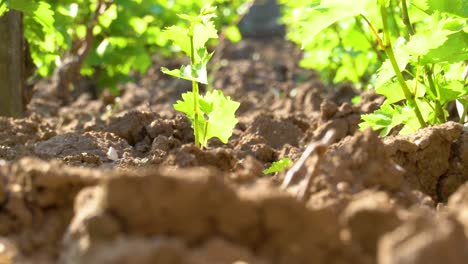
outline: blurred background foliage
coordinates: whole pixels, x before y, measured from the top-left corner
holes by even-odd
[[[167,26],[184,23],[183,19],[179,19],[178,14],[196,15],[202,6],[209,4],[217,7],[217,16],[216,23],[217,29],[223,32],[232,41],[239,41],[240,35],[236,25],[241,14],[245,12],[251,1],[239,0],[123,0],[104,0],[113,4],[98,17],[97,23],[93,30],[94,34],[93,46],[81,69],[81,74],[96,80],[98,85],[102,89],[106,88],[115,91],[118,83],[132,81],[133,76],[128,73],[135,72],[144,73],[152,64],[152,54],[169,55],[174,48],[161,32]],[[37,77],[50,76],[56,67],[61,65],[61,60],[74,44],[85,38],[87,26],[94,15],[98,0],[52,0],[44,1],[26,0],[35,3],[40,3],[43,9],[44,3],[51,12],[47,13],[47,9],[38,15],[38,6],[35,11],[36,16],[24,16],[25,36],[29,44],[32,57],[37,68]],[[45,26],[37,16],[54,16],[53,26]],[[15,1],[11,1],[10,8],[14,5]]]
[[[368,25],[362,19],[353,17],[336,22],[309,41],[305,28],[315,26],[309,21],[313,21],[311,10],[320,5],[322,1],[318,0],[305,1],[301,0],[279,0],[283,6],[282,22],[287,26],[287,38],[301,46],[304,50],[304,57],[300,63],[302,67],[318,70],[323,80],[331,84],[343,82],[351,82],[364,89],[370,87],[375,81],[377,71],[381,66],[385,59],[383,51],[378,49],[378,44]],[[398,38],[403,35],[400,31],[404,26],[401,21],[401,11],[399,1],[388,1],[387,11],[390,15],[389,22],[394,44],[398,42]],[[381,29],[382,25],[378,10],[378,4],[369,7],[365,15],[374,25],[377,29]],[[411,4],[409,11],[413,23],[418,23],[425,17],[423,12]]]
[[[209,4],[217,7],[216,27],[222,35],[220,39],[227,38],[234,42],[239,41],[241,37],[237,24],[242,16],[248,11],[254,0],[94,0],[2,0],[17,8],[38,3],[37,7],[23,8],[25,24],[25,35],[28,41],[34,62],[38,68],[38,77],[50,76],[56,67],[61,64],[65,54],[73,48],[73,44],[85,37],[87,26],[94,14],[98,1],[112,2],[112,6],[99,15],[97,24],[94,28],[94,37],[93,46],[81,69],[81,74],[97,81],[98,87],[115,90],[118,83],[132,81],[132,72],[144,73],[152,64],[152,55],[171,56],[175,48],[161,33],[165,27],[185,23],[177,14],[196,15],[202,6]],[[281,6],[281,16],[280,21],[286,25],[288,39],[303,47],[304,57],[300,63],[302,67],[317,70],[324,81],[330,84],[345,82],[352,82],[359,88],[373,87],[376,81],[376,74],[386,58],[382,50],[378,50],[378,45],[367,24],[361,19],[352,17],[335,23],[310,40],[305,29],[314,27],[311,11],[320,4],[323,0],[256,0],[256,4],[267,4],[267,2],[278,2]],[[405,28],[400,19],[401,11],[399,0],[390,0],[388,4],[392,41],[396,46],[407,41],[401,37],[409,34],[400,31]],[[414,5],[409,5],[409,12],[413,24],[421,22],[427,15]],[[378,30],[382,27],[375,5],[365,14]],[[411,0],[417,4],[428,0]],[[465,10],[452,5],[454,11]],[[27,11],[32,9],[36,10],[28,15]]]

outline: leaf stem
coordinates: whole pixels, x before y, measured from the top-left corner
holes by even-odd
[[[362,23],[356,16],[355,19],[357,27],[359,30],[367,40],[374,51],[376,55],[378,60],[383,63],[384,61],[384,57],[383,59],[382,54],[375,45],[375,43],[372,38],[370,38],[364,29]]]
[[[198,84],[196,81],[192,81],[192,90],[194,95],[193,99],[194,109],[194,120],[193,125],[195,141],[195,147],[200,148],[199,136],[198,131],[200,130],[198,129],[199,123],[198,121],[199,117],[199,108],[198,101],[199,93]],[[195,61],[194,41],[193,26],[194,28],[193,23],[190,27],[189,31],[190,45],[190,60],[192,75],[193,77],[194,66],[196,62]]]
[[[416,68],[416,76],[412,78],[416,79],[415,80],[415,87],[413,91],[413,94],[416,96],[418,93],[418,87],[420,76],[420,59],[419,56],[417,61]]]
[[[366,21],[366,22],[370,28],[376,38],[377,41],[380,47],[384,50],[385,50],[385,45],[384,45],[382,40],[377,32],[375,28],[367,18],[362,14],[359,15]]]
[[[433,72],[432,68],[427,65],[425,65],[425,70],[427,77],[429,85],[429,87],[431,91],[435,96],[435,115],[438,120],[443,123],[447,122],[446,121],[446,118],[444,112],[440,103],[440,94],[437,89],[433,78]]]
[[[399,68],[392,46],[391,42],[386,10],[385,4],[385,0],[380,0],[380,11],[383,24],[384,38],[385,42],[384,46],[384,50],[386,53],[390,61],[396,75],[399,83],[402,89],[406,99],[412,107],[415,114],[421,127],[426,127],[426,124],[417,104],[415,97],[411,92]]]
[[[402,0],[402,20],[406,27],[408,32],[407,37],[408,40],[410,38],[408,37],[415,34],[415,31],[410,21],[406,0]]]
[[[201,146],[202,150],[205,146],[206,148],[207,141],[206,137],[207,135],[209,122],[205,122],[205,125],[203,131],[203,137],[202,142],[203,142]]]

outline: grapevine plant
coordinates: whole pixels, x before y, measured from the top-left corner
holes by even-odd
[[[448,118],[447,105],[456,100],[464,107],[466,114],[468,89],[463,73],[468,59],[468,1],[460,0],[361,0],[351,1],[323,0],[321,1],[289,1],[285,17],[290,29],[290,38],[300,41],[305,50],[316,50],[328,44],[322,41],[332,34],[334,41],[330,43],[335,49],[328,54],[332,59],[336,48],[348,55],[347,60],[336,66],[336,71],[341,77],[358,76],[338,79],[356,81],[369,80],[376,88],[376,92],[385,96],[386,100],[376,112],[362,116],[361,128],[369,127],[381,131],[381,135],[387,135],[395,127],[401,127],[400,133],[405,134],[430,125],[446,122]],[[369,69],[373,69],[379,67],[375,74],[369,78]],[[313,58],[316,60],[328,58],[326,56]],[[460,122],[466,121],[462,115]],[[361,42],[363,47],[358,47]]]
[[[207,84],[207,63],[213,54],[208,52],[206,44],[209,39],[216,39],[218,35],[213,21],[215,8],[208,6],[202,8],[198,16],[180,15],[181,18],[188,22],[188,27],[177,26],[170,26],[163,31],[164,36],[171,40],[184,53],[190,58],[190,64],[181,66],[181,68],[172,70],[162,67],[161,71],[166,74],[183,79],[188,80],[192,82],[192,91],[182,94],[182,100],[178,100],[174,106],[175,110],[179,111],[185,114],[191,122],[194,130],[195,144],[197,147],[204,148],[210,138],[216,137],[226,144],[231,135],[234,127],[237,123],[235,113],[240,104],[232,100],[220,90],[213,90],[208,92],[204,95],[200,95],[198,83]]]

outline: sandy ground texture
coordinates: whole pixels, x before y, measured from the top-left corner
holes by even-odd
[[[380,137],[370,130],[359,131],[360,114],[375,110],[384,99],[370,91],[362,93],[360,104],[352,104],[350,99],[359,93],[347,85],[331,88],[320,82],[316,72],[300,69],[297,64],[301,54],[293,45],[278,39],[264,41],[245,40],[235,45],[228,44],[219,59],[212,64],[217,68],[212,85],[242,103],[237,113],[239,121],[228,144],[224,145],[218,140],[211,140],[205,150],[195,148],[190,121],[171,108],[181,93],[190,89],[190,83],[160,74],[159,66],[175,63],[155,57],[153,68],[136,83],[120,86],[121,96],[117,98],[105,93],[95,99],[87,92],[74,94],[70,104],[60,106],[48,80],[38,82],[26,117],[21,119],[0,117],[0,263],[125,264],[129,263],[194,264],[271,264],[310,263],[409,264],[468,263],[468,132],[455,122],[423,129],[412,135]],[[264,176],[261,171],[279,158],[289,157],[296,163],[311,145],[316,150],[306,158],[288,186],[282,185],[286,172]],[[327,143],[322,139],[334,131]]]

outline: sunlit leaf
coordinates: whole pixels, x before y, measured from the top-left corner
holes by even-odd
[[[237,123],[235,113],[240,104],[223,95],[222,91],[218,90],[214,90],[209,92],[204,96],[199,97],[201,115],[199,117],[198,135],[202,135],[199,139],[201,145],[206,146],[208,140],[215,137],[221,140],[221,142],[226,143],[232,134],[232,130]],[[191,92],[187,92],[182,95],[182,100],[178,100],[174,107],[178,111],[185,113],[192,123],[195,121],[194,100],[194,94]]]
[[[236,111],[241,104],[232,100],[231,100],[229,96],[224,96],[221,90],[214,90],[208,93],[202,98],[207,102],[213,105],[212,111],[210,113],[206,113],[208,117],[207,122],[208,123],[206,132],[204,139],[203,145],[206,145],[207,140],[214,137],[219,138],[225,144],[232,135],[232,131],[237,123],[237,119],[235,116]]]
[[[237,26],[232,25],[232,26],[227,27],[225,30],[226,37],[233,43],[235,43],[239,42],[242,38],[242,36]]]
[[[283,158],[279,160],[272,163],[271,166],[264,170],[263,169],[263,174],[270,174],[284,171],[286,169],[292,164],[292,160],[288,158]]]

